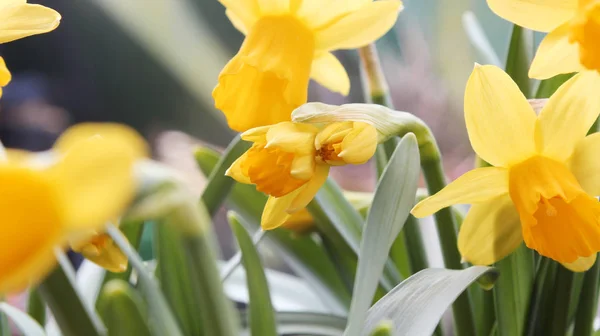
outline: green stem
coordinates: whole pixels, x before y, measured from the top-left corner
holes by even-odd
[[[418,220],[410,214],[403,229],[405,240],[406,248],[409,257],[411,274],[414,274],[428,267],[427,255],[426,255]]]
[[[551,320],[551,328],[547,329],[548,335],[555,336],[564,336],[567,330],[569,305],[573,280],[573,272],[561,266],[558,266],[556,277],[556,285],[553,292],[554,297],[552,317]]]
[[[575,325],[573,335],[577,335],[588,336],[593,334],[593,323],[596,313],[598,297],[598,284],[600,276],[600,263],[597,259],[595,263],[586,273],[585,272],[583,286],[579,298],[579,302],[575,319]]]
[[[46,321],[46,307],[43,301],[37,288],[31,288],[29,292],[28,302],[27,307],[27,313],[33,318],[41,325],[45,325]]]

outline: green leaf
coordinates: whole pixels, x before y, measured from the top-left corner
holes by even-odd
[[[465,11],[462,18],[463,27],[471,44],[474,48],[477,57],[477,61],[483,64],[487,64],[501,66],[500,60],[489,41],[475,14],[470,11]]]
[[[374,305],[368,312],[363,334],[369,334],[382,320],[391,320],[395,325],[394,335],[429,335],[433,333],[443,314],[456,298],[471,284],[481,276],[487,273],[493,273],[497,271],[490,267],[474,266],[463,270],[435,269],[426,269],[412,276],[396,287]]]
[[[307,335],[330,336],[339,336],[342,334],[346,324],[346,319],[342,317],[334,315],[316,313],[300,312],[279,312],[275,315],[279,333],[282,335]],[[242,312],[242,321],[246,321],[248,319],[243,316],[247,314]],[[247,322],[244,326],[244,328],[248,328]]]
[[[581,292],[579,296],[579,302],[576,313],[574,332],[572,333],[575,335],[588,335],[592,334],[594,321],[596,314],[598,299],[598,286],[600,275],[600,261],[597,259],[594,265],[584,274],[584,280]]]
[[[123,234],[127,239],[132,246],[137,250],[141,242],[142,235],[145,225],[144,221],[136,221],[125,218],[120,222],[119,228]],[[104,279],[104,283],[114,279],[120,279],[126,281],[128,281],[131,275],[132,270],[132,266],[128,264],[127,271],[119,273],[106,272]]]
[[[30,316],[18,309],[4,302],[0,302],[0,310],[10,318],[21,332],[25,336],[45,336],[46,334],[44,330],[40,324]]]
[[[346,332],[347,336],[358,335],[362,329],[362,324],[373,299],[378,283],[380,275],[388,258],[389,251],[394,241],[400,232],[409,214],[410,209],[414,206],[418,180],[420,173],[419,165],[420,161],[418,147],[415,136],[410,133],[403,137],[393,154],[378,184],[372,205],[368,215],[360,246],[358,267],[353,291],[354,295],[349,314],[349,323]]]
[[[501,261],[497,262],[495,266],[501,274],[497,280],[494,289],[494,296],[495,308],[498,326],[497,333],[500,336],[523,335],[526,328],[530,302],[535,278],[534,269],[534,259],[532,250],[528,249],[523,243],[515,251]]]
[[[63,335],[68,336],[78,336],[82,335],[91,336],[97,336],[105,334],[105,329],[101,321],[94,311],[83,301],[75,286],[74,271],[68,259],[65,254],[61,253],[56,256],[59,264],[38,287],[40,294],[50,309]]]
[[[0,336],[12,336],[12,332],[9,323],[8,318],[5,314],[0,311]]]
[[[242,140],[238,135],[231,142],[209,176],[208,182],[202,194],[201,199],[210,214],[214,215],[215,213],[226,198],[235,182],[233,179],[225,175],[226,170],[232,165],[234,161],[250,148],[250,143]]]
[[[191,270],[188,267],[186,253],[181,244],[181,233],[173,226],[169,224],[169,217],[153,225],[154,232],[153,239],[154,254],[156,258],[157,264],[155,275],[159,281],[161,289],[181,327],[182,332],[186,335],[202,335],[202,329],[201,322],[198,318],[197,305],[194,293],[195,290],[200,290],[192,280]]]
[[[539,99],[544,98],[549,98],[560,86],[575,74],[561,74],[551,78],[541,81],[535,96],[535,98]]]
[[[392,322],[390,321],[383,321],[379,323],[379,324],[372,332],[369,336],[392,336],[393,334],[394,326]]]
[[[228,217],[232,230],[236,238],[242,254],[242,260],[246,273],[249,296],[249,317],[251,332],[252,336],[277,336],[274,311],[272,306],[268,284],[259,255],[247,231],[242,227],[238,215],[233,212],[229,212]]]
[[[133,290],[127,282],[119,279],[114,279],[105,284],[99,298],[97,306],[100,314],[108,329],[108,335],[113,336],[132,336],[130,335],[142,336],[151,335],[150,328],[147,324],[148,318],[143,301],[139,294]]]
[[[519,87],[524,96],[529,98],[531,94],[531,90],[530,86],[531,81],[529,78],[528,73],[533,54],[533,33],[532,31],[517,25],[513,25],[513,27],[506,64],[506,71]]]
[[[27,311],[28,315],[35,319],[40,325],[44,325],[46,322],[46,306],[40,295],[39,291],[35,287],[31,287],[29,291],[28,301],[27,306]]]
[[[116,227],[109,225],[107,228],[107,232],[111,237],[115,243],[127,256],[133,268],[135,269],[138,276],[138,283],[143,297],[147,305],[150,327],[158,335],[181,336],[183,335],[170,308],[155,279],[150,273],[139,256],[126,239]]]

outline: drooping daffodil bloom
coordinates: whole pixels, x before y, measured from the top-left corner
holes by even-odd
[[[559,74],[577,72],[584,70],[600,70],[600,12],[600,1],[594,0],[488,0],[489,7],[499,16],[520,26],[537,31],[548,33],[539,46],[529,72],[530,77],[538,79],[546,79]]]
[[[594,196],[600,195],[600,160],[597,154],[600,150],[600,134],[585,136],[600,113],[600,96],[596,91],[600,84],[600,75],[596,72],[582,72],[563,84],[537,115],[511,78],[498,67],[476,65],[467,83],[464,103],[466,124],[470,141],[475,152],[493,167],[478,168],[463,175],[436,194],[418,203],[411,212],[417,217],[424,217],[453,204],[473,204],[460,228],[458,246],[463,259],[477,265],[489,265],[505,257],[524,241],[527,246],[575,271],[583,271],[592,266],[600,249],[600,204]]]
[[[236,28],[247,35],[237,55],[229,61],[219,76],[219,82],[213,92],[216,107],[224,113],[230,128],[242,132],[255,127],[270,125],[290,120],[290,115],[293,110],[306,102],[309,80],[313,79],[327,88],[345,95],[349,92],[350,82],[344,67],[330,51],[340,49],[351,49],[367,45],[381,37],[393,26],[402,7],[400,0],[346,0],[342,1],[326,0],[219,0],[226,8],[226,14]]]
[[[59,24],[62,16],[54,10],[44,6],[36,4],[28,4],[26,0],[2,0],[0,3],[0,43],[4,43],[30,36],[45,33],[54,30]]]
[[[262,217],[261,226],[266,230],[277,228],[290,219],[292,215],[304,209],[326,180],[332,165],[359,164],[367,162],[374,155],[378,140],[377,130],[372,125],[362,122],[342,121],[319,126],[304,123],[284,122],[269,126],[263,126],[246,131],[241,136],[243,140],[254,142],[252,147],[232,164],[226,174],[241,183],[254,184],[257,190],[269,195]]]
[[[109,124],[82,124],[69,129],[60,137],[51,151],[36,154],[17,150],[7,150],[5,159],[0,164],[0,212],[3,216],[0,239],[0,293],[17,291],[40,281],[56,264],[55,249],[65,248],[72,237],[83,233],[101,229],[106,222],[119,216],[133,198],[136,187],[133,166],[136,161],[146,155],[146,144],[136,132],[124,126]]]

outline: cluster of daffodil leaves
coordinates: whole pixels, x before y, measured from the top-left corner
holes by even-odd
[[[217,109],[222,111],[231,129],[241,133],[223,154],[201,147],[195,154],[200,168],[210,179],[199,203],[191,199],[178,175],[148,160],[146,143],[135,131],[118,124],[79,124],[63,132],[52,149],[38,154],[5,148],[0,158],[0,213],[4,216],[0,238],[0,295],[40,287],[42,312],[47,304],[63,335],[184,335],[231,336],[239,334],[240,325],[254,336],[285,334],[332,335],[592,335],[600,273],[596,258],[600,245],[600,137],[596,131],[600,107],[600,0],[486,0],[492,12],[514,24],[506,68],[476,63],[465,87],[464,118],[471,146],[479,158],[477,167],[446,186],[439,150],[428,126],[409,112],[394,111],[373,42],[392,29],[404,4],[397,0],[220,0],[231,23],[246,37],[237,54],[224,66],[212,95]],[[305,274],[324,297],[333,297],[334,307],[313,320],[302,314],[284,316],[272,291],[276,286],[258,259],[256,246],[265,234],[283,250],[296,273]],[[0,44],[54,30],[62,17],[54,10],[21,0],[0,0]],[[332,51],[359,48],[367,104],[330,105],[307,101],[310,79],[335,92],[348,96],[350,77]],[[97,287],[98,301],[81,300],[60,257],[69,247],[108,271]],[[219,269],[214,256],[210,218],[224,201],[235,210],[228,215],[242,252]],[[345,193],[328,177],[332,167],[374,162],[379,180],[375,193]],[[433,216],[446,269],[429,269],[423,242],[437,242],[438,237],[421,237],[418,218]],[[248,308],[234,314],[225,283],[242,262],[245,269]],[[154,274],[135,252],[142,229],[148,219],[156,219]],[[38,324],[0,303],[0,311],[10,316],[25,335],[39,335]],[[531,60],[527,58],[532,30],[547,33]],[[445,310],[452,304],[453,325],[435,328]],[[0,86],[8,86],[12,76],[0,57]],[[29,314],[44,325],[45,314],[30,308]],[[247,232],[253,221],[257,231],[254,243]],[[420,171],[428,188],[416,190]],[[466,214],[451,206],[456,204],[471,204]],[[124,222],[139,221],[133,235]],[[101,312],[102,322],[94,320],[93,307]],[[148,187],[148,176],[160,181]],[[121,222],[121,231],[111,224]]]

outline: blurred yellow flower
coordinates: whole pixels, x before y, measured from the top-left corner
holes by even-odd
[[[35,4],[29,4],[24,0],[3,0],[0,4],[0,43],[5,43],[33,35],[45,33],[53,30],[59,25],[61,17],[59,13],[54,10],[44,6]]]
[[[128,260],[125,255],[108,234],[104,233],[98,233],[96,230],[86,233],[84,237],[80,237],[70,243],[71,247],[74,251],[82,254],[85,258],[106,269],[112,272],[123,272],[127,270]]]
[[[538,79],[546,79],[559,74],[577,72],[587,69],[600,71],[600,9],[600,1],[592,0],[488,0],[489,7],[499,16],[518,25],[533,30],[550,33],[542,40],[529,72],[529,76]]]
[[[2,96],[3,92],[2,88],[6,86],[11,81],[12,77],[11,73],[10,72],[6,66],[6,64],[3,58],[1,56],[0,58],[0,97]]]
[[[600,96],[596,91],[600,84],[600,74],[594,71],[580,73],[561,86],[537,116],[517,86],[506,73],[494,66],[476,66],[468,81],[465,94],[465,119],[471,143],[477,155],[494,166],[473,170],[460,177],[438,193],[417,204],[411,212],[417,217],[424,217],[452,204],[473,204],[460,229],[458,247],[465,260],[478,265],[492,264],[508,255],[524,241],[527,246],[575,271],[583,271],[592,266],[600,249],[600,204],[593,196],[600,195],[600,179],[597,173],[600,169],[600,134],[585,136],[600,113]]]
[[[241,132],[251,128],[289,121],[292,110],[306,102],[309,77],[328,88],[345,95],[349,92],[350,82],[344,67],[330,51],[338,49],[351,49],[363,46],[376,40],[388,31],[394,24],[403,4],[398,0],[347,0],[343,1],[323,0],[219,0],[227,8],[226,14],[237,29],[247,36],[238,53],[225,67],[219,77],[219,82],[213,92],[216,107],[223,111],[231,128]]]
[[[146,154],[144,142],[134,131],[124,126],[107,124],[85,124],[69,128],[57,142],[52,151],[39,154],[33,154],[22,151],[7,150],[7,160],[0,163],[0,211],[2,218],[0,241],[0,293],[16,291],[41,280],[55,265],[55,249],[64,247],[71,236],[92,230],[100,229],[105,222],[120,215],[134,196],[135,186],[132,167],[135,161]]]
[[[239,182],[256,185],[257,190],[270,196],[264,209],[261,221],[262,228],[266,230],[273,229],[280,226],[294,214],[303,209],[313,198],[328,176],[330,165],[353,164],[361,164],[367,162],[374,154],[377,144],[377,130],[373,126],[359,122],[344,121],[330,124],[323,128],[301,123],[283,122],[275,125],[258,127],[247,131],[241,135],[242,139],[253,142],[253,146],[232,164],[226,174]]]

